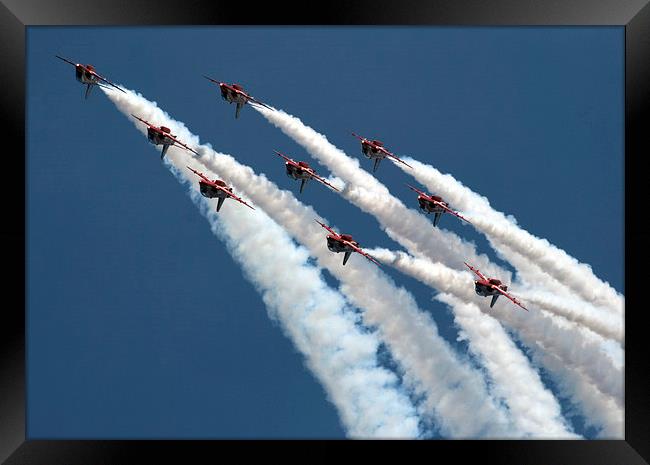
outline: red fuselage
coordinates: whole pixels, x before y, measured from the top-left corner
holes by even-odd
[[[446,206],[448,206],[447,202],[443,202],[441,197],[433,196],[430,198],[419,194],[418,198],[418,202],[421,209],[428,213],[444,213],[445,209],[438,204],[432,201],[431,199],[442,203]]]
[[[362,143],[362,151],[364,155],[368,158],[373,158],[380,157],[384,158],[386,156],[384,152],[379,148],[383,148],[383,142],[374,140],[373,141],[363,140]]]
[[[311,179],[312,172],[310,166],[305,162],[298,162],[298,166],[295,165],[289,162],[286,162],[286,174],[290,177],[297,180],[307,179]]]
[[[147,131],[147,135],[148,139],[152,144],[157,145],[173,145],[174,141],[170,136],[171,134],[169,128],[162,126],[160,128],[152,127],[148,127]]]
[[[248,100],[248,96],[244,91],[242,87],[237,84],[233,84],[231,87],[226,84],[222,83],[219,84],[222,98],[226,100],[230,103],[235,103],[246,104]]]
[[[91,65],[83,66],[79,64],[75,66],[75,71],[76,79],[80,82],[84,84],[95,84],[99,81],[93,72],[95,68]]]
[[[202,180],[199,181],[200,192],[204,197],[211,198],[221,198],[228,197],[228,194],[222,190],[217,188],[213,185],[206,182]],[[223,188],[224,188],[230,192],[232,192],[232,188],[228,187],[222,180],[216,180],[212,182],[218,185]]]
[[[338,236],[338,237],[330,233],[327,237],[327,245],[329,250],[336,253],[345,252],[352,252],[356,250],[347,243],[348,242],[354,246],[359,247],[358,242],[352,240],[352,236],[345,234]]]
[[[491,278],[487,280],[475,280],[475,290],[478,295],[483,296],[490,296],[501,293],[492,286],[496,286],[505,291],[509,288],[498,279]]]

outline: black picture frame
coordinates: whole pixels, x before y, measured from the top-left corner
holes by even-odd
[[[264,452],[275,452],[287,446],[286,441],[60,441],[26,440],[25,417],[25,311],[28,295],[25,285],[25,199],[16,192],[25,191],[25,160],[16,154],[25,153],[25,48],[26,27],[34,25],[298,25],[341,25],[538,26],[621,26],[625,28],[625,185],[625,251],[626,301],[631,303],[632,312],[626,312],[625,403],[625,439],[617,441],[447,441],[443,440],[414,442],[338,441],[333,442],[301,441],[300,447],[325,458],[327,451],[339,456],[341,447],[385,454],[387,444],[428,454],[452,454],[455,462],[471,459],[473,454],[490,462],[525,464],[642,464],[650,454],[648,363],[645,354],[642,296],[642,265],[648,263],[646,239],[650,236],[650,227],[644,225],[645,210],[636,207],[644,200],[642,163],[649,153],[646,125],[650,97],[650,7],[647,0],[566,0],[562,1],[514,0],[413,0],[409,2],[370,0],[310,3],[302,8],[276,2],[267,2],[246,6],[243,17],[241,3],[218,0],[99,2],[79,0],[2,0],[0,8],[0,100],[5,120],[2,126],[5,140],[17,141],[17,150],[4,149],[4,168],[15,176],[0,183],[3,221],[0,231],[3,242],[5,273],[0,285],[5,296],[0,327],[0,460],[7,464],[38,463],[56,464],[129,463],[149,463],[153,458],[186,462],[195,454],[204,454],[208,457],[223,457],[225,445],[241,457],[253,457],[252,443]]]

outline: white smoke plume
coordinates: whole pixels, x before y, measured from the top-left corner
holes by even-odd
[[[554,314],[564,318],[596,333],[601,336],[612,340],[623,346],[624,342],[624,334],[623,319],[618,315],[613,314],[607,309],[600,307],[595,307],[573,296],[563,296],[559,297],[555,294],[544,289],[538,289],[533,286],[524,286],[518,289],[518,295],[526,301]]]
[[[535,342],[529,342],[530,354],[534,363],[545,367],[548,375],[557,386],[561,396],[565,398],[581,412],[586,426],[595,428],[597,431],[596,435],[602,439],[624,439],[624,413],[617,400],[601,392],[594,384],[587,381],[579,372],[568,366],[556,356],[547,352]]]
[[[431,192],[441,196],[456,208],[465,212],[474,226],[486,236],[495,250],[500,248],[500,243],[518,253],[595,306],[606,307],[619,314],[624,313],[624,298],[606,282],[597,278],[589,265],[581,263],[545,239],[534,236],[519,226],[512,216],[507,216],[491,207],[488,199],[477,194],[450,175],[443,174],[433,167],[406,156],[405,161],[415,168],[410,169],[397,164],[405,172],[411,175]],[[507,252],[503,255],[508,258]]]
[[[242,267],[246,275],[259,291],[271,315],[279,321],[285,333],[304,356],[308,366],[324,387],[329,400],[335,405],[348,435],[357,438],[415,438],[421,435],[415,408],[399,384],[395,374],[379,365],[377,358],[379,343],[377,335],[358,326],[353,312],[343,296],[326,285],[320,271],[308,262],[310,254],[302,247],[297,247],[286,233],[261,210],[253,211],[229,199],[218,215],[214,213],[215,202],[204,199],[197,191],[196,177],[185,168],[186,163],[202,169],[206,175],[218,177],[195,162],[183,150],[170,148],[166,160],[177,179],[188,186],[193,201],[208,220],[215,235],[225,242],[229,252]],[[108,90],[107,94],[124,114],[133,113],[158,124],[167,123],[183,142],[198,143],[198,138],[190,135],[181,123],[174,122],[154,104],[130,91],[126,95]],[[152,157],[154,163],[159,157]]]
[[[538,373],[533,369],[525,356],[515,345],[501,325],[496,319],[483,313],[475,304],[466,302],[451,294],[441,293],[436,298],[450,306],[454,314],[454,320],[467,338],[471,352],[478,358],[489,374],[493,382],[495,394],[504,400],[508,406],[512,418],[519,430],[528,432],[532,438],[571,438],[570,430],[562,416],[560,406],[554,396],[543,384]]]
[[[599,307],[585,300],[551,276],[543,272],[539,267],[505,245],[500,244],[496,255],[509,262],[518,270],[517,277],[519,281],[518,292],[521,297],[536,304],[542,309],[579,325],[615,342],[623,349],[625,341],[624,316],[613,311],[609,308]]]
[[[513,431],[506,413],[494,403],[480,374],[459,357],[440,336],[432,319],[419,309],[411,295],[402,288],[397,288],[391,280],[362,257],[356,256],[342,269],[340,256],[334,256],[325,247],[325,232],[313,220],[318,216],[311,207],[304,206],[289,192],[280,190],[263,175],[256,175],[251,168],[239,164],[232,157],[214,152],[210,147],[198,145],[198,137],[191,134],[183,124],[173,120],[153,103],[134,93],[120,94],[116,92],[108,96],[124,114],[134,113],[158,124],[166,124],[184,142],[194,146],[201,155],[196,160],[247,196],[310,251],[318,260],[320,265],[326,268],[342,282],[341,289],[353,304],[363,310],[364,323],[377,329],[403,373],[405,382],[419,394],[423,394],[429,411],[433,411],[442,434],[449,437],[504,437],[521,436],[521,432]]]
[[[519,338],[542,363],[550,362],[543,366],[558,379],[562,379],[561,386],[565,396],[577,403],[582,393],[590,393],[589,409],[582,410],[585,416],[590,415],[593,420],[593,410],[600,410],[596,417],[608,422],[601,424],[608,431],[617,431],[615,426],[622,415],[623,401],[623,383],[622,362],[611,359],[612,353],[601,346],[602,340],[584,337],[579,345],[575,343],[576,335],[581,330],[567,323],[561,327],[550,323],[549,318],[540,313],[535,307],[529,305],[530,311],[526,312],[506,302],[505,306],[497,304],[490,312],[508,327],[515,330]],[[456,298],[466,302],[476,302],[481,308],[481,297],[474,295],[473,278],[469,272],[460,272],[447,267],[440,263],[432,263],[427,260],[412,257],[402,252],[396,252],[384,249],[374,249],[369,252],[384,263],[388,263],[400,271],[444,293],[451,294]],[[572,375],[568,377],[560,376],[557,372],[558,365],[553,361],[554,357],[562,361],[564,367],[571,370]]]

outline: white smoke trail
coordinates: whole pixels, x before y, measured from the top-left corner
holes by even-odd
[[[480,374],[459,358],[438,333],[435,324],[428,315],[420,311],[411,295],[402,288],[397,288],[389,278],[359,257],[350,261],[344,270],[341,266],[341,257],[332,255],[325,247],[325,233],[313,220],[318,216],[311,207],[304,206],[289,192],[280,190],[263,175],[256,175],[253,170],[238,163],[230,156],[216,153],[208,146],[198,146],[198,137],[191,134],[183,124],[173,120],[153,103],[132,93],[122,94],[115,92],[108,96],[124,114],[134,113],[172,128],[181,140],[196,147],[201,155],[197,160],[237,189],[242,191],[308,249],[317,260],[341,281],[344,294],[348,296],[353,304],[364,310],[363,316],[365,324],[378,328],[379,333],[403,371],[405,382],[418,392],[426,395],[425,404],[433,412],[443,434],[450,437],[510,437],[522,434],[512,430],[506,414],[495,405]]]
[[[409,169],[397,164],[405,172],[411,175],[431,192],[441,196],[455,207],[467,213],[472,224],[487,237],[493,247],[498,250],[501,243],[537,265],[545,272],[574,291],[582,298],[600,307],[607,307],[621,315],[624,311],[624,298],[606,282],[596,277],[590,266],[579,262],[564,251],[551,244],[548,240],[536,237],[517,225],[516,220],[492,208],[487,198],[477,194],[450,175],[441,173],[434,167],[405,156],[405,161],[415,169]],[[503,252],[507,259],[507,253]]]
[[[582,404],[585,416],[593,414],[594,410],[598,410],[597,418],[606,422],[600,425],[606,427],[607,431],[615,431],[618,420],[622,416],[623,398],[623,374],[621,370],[622,363],[609,359],[612,355],[604,350],[595,340],[584,339],[581,345],[576,346],[574,341],[577,328],[569,327],[557,327],[544,320],[544,316],[538,314],[538,310],[531,306],[530,313],[508,305],[504,308],[497,306],[490,310],[503,323],[516,330],[520,340],[544,363],[548,361],[550,365],[544,365],[551,374],[563,381],[556,384],[563,386],[565,396],[571,398],[573,402],[579,402],[581,393],[589,393],[590,399],[587,404]],[[481,297],[475,296],[473,289],[473,278],[469,272],[458,272],[442,264],[412,257],[402,252],[395,252],[384,249],[374,249],[369,252],[383,262],[389,264],[404,273],[444,293],[450,294],[466,302],[480,302]],[[552,357],[557,357],[574,374],[569,377],[560,376],[557,371],[557,365]],[[542,337],[543,333],[553,331],[553,337]]]
[[[531,359],[539,365],[545,367],[549,376],[558,387],[560,394],[568,400],[582,412],[586,427],[594,427],[599,431],[595,434],[601,439],[624,439],[624,415],[623,411],[615,399],[602,393],[594,384],[586,381],[579,372],[568,366],[557,357],[547,352],[534,342],[529,342]]]
[[[438,295],[437,299],[449,305],[453,310],[455,322],[467,336],[470,349],[486,368],[494,384],[495,394],[503,398],[508,406],[514,422],[519,430],[529,432],[533,438],[563,438],[572,437],[562,416],[560,406],[554,396],[543,384],[537,372],[532,369],[528,360],[515,345],[498,321],[482,312],[475,304],[466,302],[450,294],[443,293]]]
[[[518,290],[521,297],[534,302],[545,310],[580,325],[616,342],[622,349],[624,345],[624,316],[612,311],[608,308],[599,307],[583,299],[553,277],[547,274],[538,266],[503,244],[499,244],[495,251],[500,258],[511,263],[518,271],[517,276],[519,281]]]
[[[359,168],[358,161],[349,157],[329,142],[326,137],[304,124],[297,118],[279,110],[256,108],[266,119],[302,146],[314,157],[347,183],[342,195],[351,202],[376,217],[388,234],[416,257],[425,257],[434,262],[441,262],[454,268],[465,269],[463,261],[468,260],[477,264],[486,275],[497,276],[504,281],[511,281],[510,273],[490,262],[487,256],[477,254],[473,245],[465,242],[453,233],[432,227],[421,214],[405,207],[402,202],[390,195],[387,188],[367,172]],[[612,361],[599,350],[594,350],[597,346],[590,338],[589,334],[566,327],[566,320],[550,314],[536,312],[529,315],[506,315],[516,324],[517,331],[526,331],[528,335],[535,335],[547,350],[556,351],[557,355],[581,367],[604,391],[618,399],[622,399],[622,378],[620,370],[612,365]]]
[[[361,438],[414,438],[420,435],[417,416],[414,407],[398,385],[395,374],[378,365],[377,354],[379,343],[376,335],[358,327],[355,318],[343,296],[326,285],[319,270],[308,264],[309,254],[304,248],[295,246],[287,234],[265,214],[259,210],[253,211],[234,202],[225,206],[217,216],[214,212],[214,202],[205,200],[196,190],[197,182],[184,165],[191,163],[198,168],[180,149],[170,148],[166,158],[171,165],[171,170],[180,181],[187,184],[194,202],[208,220],[215,234],[226,243],[229,251],[261,294],[271,316],[279,320],[283,329],[306,359],[306,363],[325,388],[329,400],[336,406],[348,435]],[[125,114],[133,113],[160,124],[170,120],[168,116],[153,104],[130,92],[121,99],[116,91],[106,93]],[[198,138],[190,137],[179,122],[172,126],[180,135],[181,140],[198,143]]]
[[[517,291],[519,296],[527,302],[535,305],[547,311],[564,318],[571,322],[581,325],[605,338],[612,339],[623,347],[624,341],[624,331],[622,318],[601,307],[597,307],[587,304],[583,301],[572,296],[565,296],[559,297],[546,290],[539,290],[534,287],[522,286]]]

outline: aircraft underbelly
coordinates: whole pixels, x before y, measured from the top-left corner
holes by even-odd
[[[331,251],[338,253],[343,252],[349,250],[348,247],[345,246],[336,241],[329,239],[328,240],[328,249]]]
[[[489,296],[494,294],[497,292],[490,288],[484,287],[486,286],[476,285],[475,288],[477,294],[481,296]]]
[[[148,137],[149,141],[155,145],[159,145],[164,144],[169,142],[165,140],[165,138],[160,136],[159,134],[152,131],[152,132],[148,133]]]
[[[78,76],[78,80],[83,83],[86,84],[96,84],[97,82],[95,79],[86,77],[86,75],[82,73],[80,79]]]
[[[213,188],[204,184],[200,184],[200,192],[204,197],[211,198],[217,198],[226,197],[226,195],[223,191],[216,189]]]
[[[373,150],[372,148],[366,146],[366,147],[361,148],[363,153],[366,157],[371,159],[376,158],[384,158],[385,156],[383,153],[377,150]]]
[[[232,93],[228,93],[225,98],[230,103],[238,103],[243,105],[243,104],[247,103],[247,99],[244,97],[240,95]]]
[[[294,178],[295,179],[309,179],[310,177],[307,173],[299,171],[295,170],[292,175]]]
[[[443,213],[444,211],[442,208],[436,205],[432,205],[428,203],[421,203],[420,205],[422,209],[426,210],[427,213]]]
[[[286,172],[288,176],[296,180],[301,179],[305,179],[309,177],[307,174],[293,167],[287,167]]]

